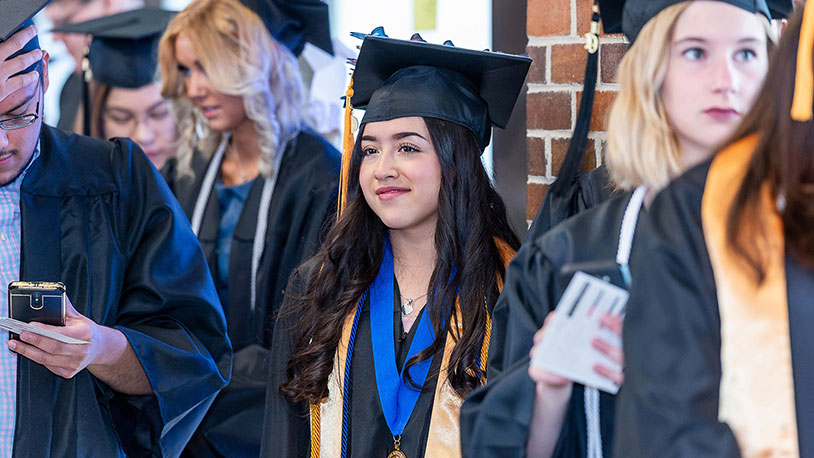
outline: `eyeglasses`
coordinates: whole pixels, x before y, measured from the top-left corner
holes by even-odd
[[[0,127],[4,130],[13,130],[26,127],[34,123],[39,117],[38,113],[39,111],[39,99],[36,105],[35,112],[30,114],[24,114],[22,115],[4,119],[0,119]]]
[[[39,94],[35,92],[35,93],[38,98],[34,113],[20,115],[4,119],[0,119],[0,128],[4,130],[13,130],[26,127],[34,123],[39,117],[38,112],[39,114]]]

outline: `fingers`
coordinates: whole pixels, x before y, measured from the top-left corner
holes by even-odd
[[[599,351],[608,357],[614,362],[622,366],[624,365],[623,350],[619,347],[609,343],[601,338],[594,338],[592,341],[592,346]]]
[[[613,370],[601,364],[595,364],[592,369],[598,374],[612,381],[617,385],[622,385],[624,380],[624,376],[623,372]]]
[[[2,61],[2,72],[0,72],[5,78],[16,74],[26,69],[43,58],[43,51],[37,49],[15,57],[7,61]]]
[[[622,333],[623,323],[622,317],[619,315],[612,315],[605,313],[600,318],[600,327],[607,329],[613,332],[621,337]]]
[[[49,353],[33,345],[23,342],[15,340],[10,340],[8,345],[9,349],[35,362],[44,366],[55,374],[65,378],[71,378],[84,368],[83,359],[81,355],[77,354],[62,355]],[[25,332],[22,334],[31,334]],[[21,338],[26,338],[22,335]]]
[[[534,334],[533,339],[533,346],[529,352],[530,358],[533,358],[534,353],[536,348],[542,340],[546,329],[550,324],[554,316],[554,312],[552,311],[545,318],[543,326]]]
[[[37,72],[30,72],[22,75],[17,75],[6,80],[3,90],[3,93],[7,96],[15,92],[33,85],[38,81],[39,75]]]
[[[5,41],[0,43],[0,61],[4,61],[9,57],[21,49],[32,39],[37,35],[37,31],[36,26],[31,25],[15,33]]]

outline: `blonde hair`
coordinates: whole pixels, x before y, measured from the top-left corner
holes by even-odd
[[[190,41],[201,66],[215,89],[221,93],[242,97],[247,117],[252,121],[259,137],[258,143],[262,152],[258,166],[261,174],[269,178],[273,173],[273,164],[277,154],[282,154],[285,144],[298,134],[302,125],[301,110],[303,87],[296,59],[289,51],[273,39],[262,21],[255,13],[235,0],[196,0],[173,18],[159,44],[159,63],[163,78],[162,97],[173,99],[173,110],[177,120],[179,132],[178,169],[181,174],[191,173],[190,165],[194,149],[198,147],[209,157],[225,134],[210,130],[204,117],[185,94],[184,79],[179,70],[174,50],[177,37],[182,34]]]
[[[687,1],[667,7],[645,24],[635,41],[623,58],[618,69],[619,90],[609,114],[608,125],[608,147],[605,153],[606,164],[611,178],[618,189],[629,190],[641,185],[657,192],[683,171],[679,141],[668,119],[661,92],[666,73],[675,23],[691,2]],[[770,47],[776,40],[769,21],[762,14],[756,13],[765,29]]]

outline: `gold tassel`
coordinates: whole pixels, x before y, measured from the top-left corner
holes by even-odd
[[[320,404],[313,404],[310,406],[311,416],[311,439],[310,458],[320,458],[321,438],[321,419]]]
[[[339,219],[347,204],[347,195],[348,179],[354,143],[353,128],[353,108],[351,103],[351,99],[354,93],[353,86],[353,74],[351,74],[350,82],[346,92],[345,103],[344,131],[343,142],[343,151],[341,163],[341,170],[339,182],[339,193],[337,205],[337,220]]]
[[[811,120],[812,116],[812,104],[814,101],[814,71],[812,68],[812,49],[814,46],[814,6],[812,1],[807,1],[805,6],[803,20],[801,28],[798,46],[794,96],[790,113],[793,120],[801,122],[805,122]]]

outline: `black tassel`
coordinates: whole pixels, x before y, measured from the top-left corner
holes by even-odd
[[[585,155],[593,108],[594,96],[598,72],[598,33],[589,34],[589,41],[594,39],[590,37],[592,35],[597,38],[593,43],[596,48],[593,52],[589,51],[585,73],[585,78],[582,96],[575,125],[566,155],[564,159],[556,180],[550,187],[549,192],[554,196],[564,196],[576,184],[580,174]],[[598,27],[599,14],[594,11],[593,21]]]

